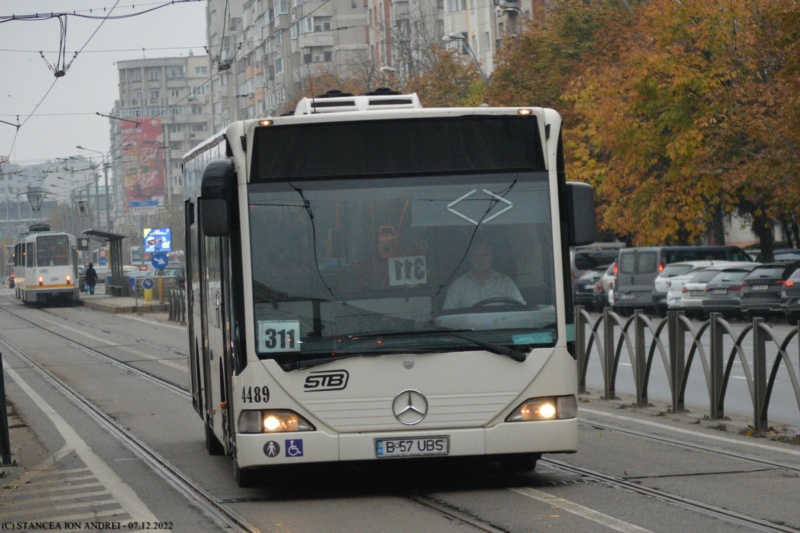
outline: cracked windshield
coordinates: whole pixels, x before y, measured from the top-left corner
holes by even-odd
[[[249,191],[253,284],[258,351],[261,357],[296,360],[312,355],[450,351],[484,349],[488,346],[528,347],[555,343],[555,308],[553,252],[548,186],[543,172],[480,175],[317,182],[306,181],[251,184]]]

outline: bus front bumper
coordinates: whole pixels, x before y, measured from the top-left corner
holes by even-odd
[[[572,453],[578,450],[578,427],[577,418],[563,420],[504,423],[492,428],[430,430],[426,431],[384,432],[335,435],[319,431],[271,434],[237,434],[237,463],[241,469],[247,468],[305,463],[381,460],[397,458],[466,457],[498,456],[509,454],[555,453]],[[402,447],[409,455],[379,456],[386,453],[389,440],[394,451]]]

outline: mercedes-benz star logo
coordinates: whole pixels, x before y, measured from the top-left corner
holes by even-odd
[[[428,402],[425,396],[416,390],[404,390],[396,396],[393,401],[392,408],[395,418],[404,425],[415,425],[421,422],[427,414],[428,410]]]

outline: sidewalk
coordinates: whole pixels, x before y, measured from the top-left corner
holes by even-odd
[[[101,294],[89,295],[85,293],[81,293],[80,303],[85,307],[114,314],[125,313],[149,313],[156,312],[161,313],[169,311],[168,304],[166,301],[162,303],[156,299],[147,303],[143,298],[127,297],[117,297],[105,294]]]

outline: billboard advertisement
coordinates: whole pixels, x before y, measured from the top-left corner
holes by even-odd
[[[139,124],[126,123],[121,129],[122,137],[122,169],[126,210],[135,214],[156,214],[164,203],[166,190],[165,181],[165,153],[161,117],[143,118]]]
[[[147,228],[143,230],[144,238],[144,249],[145,253],[149,253],[168,252],[172,250],[171,243],[171,232],[170,228]]]

